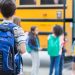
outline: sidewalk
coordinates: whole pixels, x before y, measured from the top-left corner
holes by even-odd
[[[64,65],[64,68],[63,75],[71,75],[71,63],[68,63]],[[41,67],[39,71],[39,75],[49,75],[49,67]],[[24,67],[24,75],[30,75],[31,69],[31,67]]]

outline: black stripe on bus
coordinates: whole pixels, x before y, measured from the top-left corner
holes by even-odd
[[[54,6],[56,7],[17,7],[17,9],[64,9],[64,6],[59,6],[61,7],[58,6]],[[67,8],[66,6],[65,9]]]
[[[39,32],[39,35],[47,35],[52,34],[52,32]],[[67,32],[64,33],[66,37],[67,33]]]
[[[64,19],[21,19],[21,21],[26,22],[64,22]],[[71,18],[67,18],[66,17],[65,22],[73,22],[73,19]],[[3,21],[3,19],[0,19],[0,21]]]
[[[52,34],[52,32],[39,32],[39,35],[47,35]]]
[[[21,19],[21,21],[30,22],[64,22],[64,19]],[[65,19],[65,22],[72,22],[74,20],[72,18],[69,18]]]

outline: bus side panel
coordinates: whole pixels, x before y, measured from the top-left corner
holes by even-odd
[[[39,30],[39,32],[52,32],[53,27],[57,24],[63,27],[63,22],[53,22],[55,23],[51,22],[22,22],[21,24],[22,28],[26,31],[30,31],[30,27],[33,26],[37,26]],[[68,54],[70,54],[71,47],[72,43],[72,30],[71,23],[66,23],[66,28],[67,36],[66,37],[68,41],[67,42],[65,46],[67,50]],[[43,48],[47,48],[47,45],[48,35],[39,35],[41,47]]]

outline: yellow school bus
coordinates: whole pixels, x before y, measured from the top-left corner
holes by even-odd
[[[72,41],[72,21],[71,23],[72,15],[72,5],[73,1],[72,3],[73,0],[16,0],[17,11],[16,11],[15,15],[20,17],[22,22],[21,21],[21,25],[25,32],[26,31],[30,31],[30,27],[33,26],[37,26],[40,32],[40,35],[39,35],[41,47],[45,49],[46,47],[47,49],[47,40],[49,33],[51,33],[53,28],[56,24],[58,25],[62,25],[60,26],[64,27],[64,29],[67,34],[66,38],[68,39],[68,43],[67,41],[65,48],[66,46],[67,52],[67,54],[69,54],[71,49]]]

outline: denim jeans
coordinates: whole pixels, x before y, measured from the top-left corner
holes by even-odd
[[[60,60],[60,56],[50,56],[50,63],[51,61],[50,66],[50,74],[48,75],[52,75],[53,73],[54,67],[55,69],[55,75],[59,75],[59,68]]]
[[[60,60],[60,64],[59,71],[59,75],[60,75],[64,74],[62,73],[63,71],[64,59],[66,50],[63,46],[62,50],[62,54]]]
[[[63,68],[64,62],[65,53],[64,52],[61,56],[60,61],[59,73],[59,75],[62,75]]]

